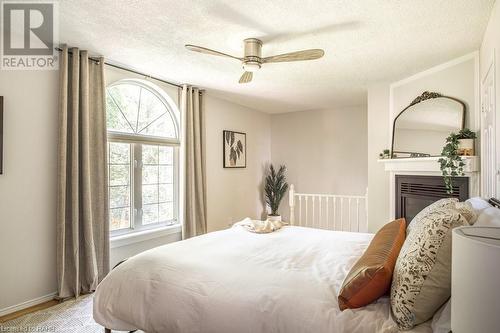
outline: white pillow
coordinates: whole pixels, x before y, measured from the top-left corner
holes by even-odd
[[[496,227],[500,227],[500,209],[494,207],[491,207],[484,209],[478,217],[476,221],[475,226],[483,226]]]
[[[480,197],[475,197],[467,200],[464,202],[470,203],[473,209],[477,216],[479,216],[484,210],[488,208],[493,207],[488,201]],[[473,220],[475,221],[470,221],[471,226],[472,225],[478,220]]]

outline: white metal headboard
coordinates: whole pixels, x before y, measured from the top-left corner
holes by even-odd
[[[289,189],[290,223],[292,225],[342,231],[363,232],[367,232],[368,210],[367,206],[368,188],[364,196],[323,194],[316,194],[296,193],[293,183]]]

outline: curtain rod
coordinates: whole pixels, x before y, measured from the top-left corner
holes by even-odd
[[[148,78],[167,84],[180,88],[182,88],[182,85],[167,81],[138,71],[125,67],[106,62],[103,63],[106,65],[112,67],[129,72]],[[92,57],[89,57],[89,60],[96,62],[94,63],[99,63],[100,59]],[[61,48],[57,47],[55,49],[60,52],[64,51]],[[72,55],[72,51],[68,50],[68,54]]]

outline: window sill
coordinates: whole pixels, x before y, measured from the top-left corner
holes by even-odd
[[[121,247],[135,243],[144,241],[165,236],[183,232],[180,224],[175,225],[165,226],[148,230],[133,232],[126,234],[122,235],[114,236],[110,238],[110,249]]]

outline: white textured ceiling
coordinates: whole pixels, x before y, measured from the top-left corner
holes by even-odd
[[[494,0],[288,0],[237,0],[164,1],[158,0],[65,0],[60,2],[60,41],[69,45],[87,49],[112,61],[176,82],[198,85],[218,96],[255,109],[272,113],[366,104],[366,88],[369,82],[398,79],[478,49],[489,17]],[[237,82],[242,72],[240,63],[235,60],[189,52],[183,46],[187,43],[196,44],[238,56],[242,56],[242,39],[256,36],[264,41],[263,56],[311,48],[323,48],[326,54],[322,59],[306,62],[266,64],[254,76],[253,82],[242,85]]]

